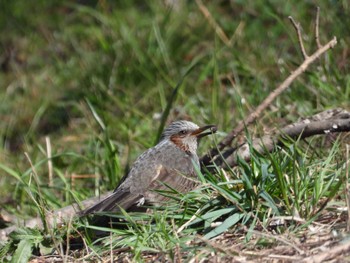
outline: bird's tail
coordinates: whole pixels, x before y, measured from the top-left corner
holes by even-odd
[[[80,212],[79,211],[79,216],[86,216],[92,214],[94,214],[100,212],[116,212],[120,211],[120,208],[126,210],[130,207],[136,204],[142,197],[142,195],[137,195],[129,193],[131,192],[125,191],[116,191],[111,194],[96,204]]]

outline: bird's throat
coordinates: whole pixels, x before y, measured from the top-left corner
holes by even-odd
[[[182,138],[181,138],[178,136],[174,135],[170,137],[170,141],[173,142],[176,146],[182,150],[187,153],[190,153],[190,149],[188,145],[184,143],[183,142]]]

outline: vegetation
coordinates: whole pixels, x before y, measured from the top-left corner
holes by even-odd
[[[306,50],[314,46],[313,30],[316,5],[311,1],[295,2],[263,1],[129,1],[0,1],[0,118],[0,169],[1,215],[6,226],[39,215],[45,222],[45,213],[113,189],[139,154],[156,143],[164,115],[167,121],[178,119],[190,119],[198,124],[217,124],[220,131],[213,137],[202,140],[199,151],[200,155],[215,144],[266,97],[302,60],[295,31],[288,18],[290,14],[303,25]],[[151,208],[152,212],[115,215],[121,219],[123,227],[113,229],[98,227],[81,220],[70,221],[66,226],[38,229],[18,228],[0,247],[1,261],[23,262],[40,255],[55,255],[66,261],[83,260],[114,260],[125,258],[134,261],[189,261],[197,259],[245,260],[249,258],[269,258],[269,254],[285,255],[276,259],[293,260],[319,252],[310,243],[315,240],[340,241],[345,238],[346,205],[344,192],[347,180],[346,145],[349,141],[349,134],[314,137],[308,140],[287,141],[276,152],[266,155],[254,153],[250,163],[240,160],[238,167],[229,170],[197,171],[202,185],[188,194],[168,192],[174,201],[165,208]],[[350,86],[349,41],[350,7],[348,1],[322,1],[320,27],[321,42],[337,36],[338,44],[292,84],[245,133],[246,138],[255,137],[326,109],[341,107],[349,110]],[[216,30],[200,8],[202,2],[225,35]],[[68,241],[72,237],[82,237],[82,248],[76,249]],[[91,233],[93,229],[104,230],[111,234],[96,239]],[[331,235],[332,229],[338,233],[336,238]]]

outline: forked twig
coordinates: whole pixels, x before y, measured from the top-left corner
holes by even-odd
[[[306,53],[303,43],[301,35],[301,29],[300,24],[296,22],[292,17],[289,17],[293,25],[296,29],[299,41],[299,45],[304,58],[303,63],[294,71],[272,92],[266,97],[263,101],[254,111],[250,113],[246,119],[241,121],[225,138],[223,138],[216,148],[212,148],[209,153],[202,157],[200,161],[204,165],[208,165],[214,157],[218,155],[221,150],[230,145],[235,138],[244,130],[244,128],[254,122],[279,95],[289,87],[296,78],[300,75],[308,68],[310,64],[314,63],[320,56],[330,49],[334,47],[337,43],[336,36],[331,40],[324,46],[320,45],[319,40],[318,31],[319,19],[319,8],[317,9],[316,24],[316,36],[315,36],[318,40],[316,40],[318,48],[312,55],[308,56]]]
[[[299,45],[303,56],[305,61],[306,60],[307,60],[309,56],[307,54],[303,43],[301,31],[302,29],[299,23],[294,20],[292,16],[288,16],[289,19],[293,25],[297,33]]]

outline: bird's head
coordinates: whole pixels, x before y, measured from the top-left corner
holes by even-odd
[[[192,153],[196,153],[197,148],[198,144],[198,139],[199,139],[207,135],[215,133],[217,129],[215,125],[209,125],[201,127],[191,122],[182,120],[183,121],[176,121],[170,124],[163,132],[161,137],[161,141],[168,140],[184,151]]]

